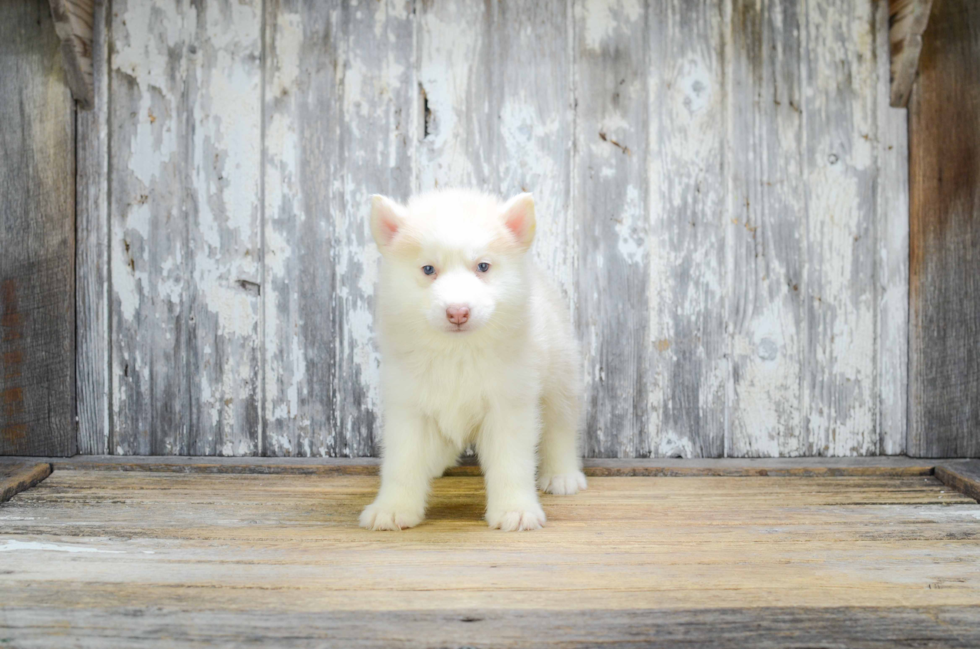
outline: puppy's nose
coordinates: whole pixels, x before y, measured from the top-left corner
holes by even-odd
[[[450,322],[456,325],[462,325],[468,321],[469,313],[470,312],[468,307],[463,305],[452,305],[447,308],[447,317]]]

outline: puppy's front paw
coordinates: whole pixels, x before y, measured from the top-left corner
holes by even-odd
[[[496,512],[488,511],[487,520],[490,527],[504,531],[526,531],[539,529],[545,525],[546,517],[540,506],[536,504],[525,507]]]
[[[557,495],[572,495],[587,488],[587,482],[584,475],[580,470],[568,473],[556,475],[543,475],[539,480],[539,488],[545,492]]]
[[[360,516],[359,523],[361,527],[373,530],[399,530],[409,528],[419,524],[423,519],[423,514],[383,503],[375,502],[365,508]]]

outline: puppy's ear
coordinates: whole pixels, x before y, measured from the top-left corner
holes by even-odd
[[[534,237],[536,223],[533,196],[529,193],[522,193],[512,198],[503,205],[502,212],[502,218],[506,227],[514,237],[519,246],[524,250],[529,249]]]
[[[372,235],[379,249],[384,250],[404,225],[406,211],[404,207],[386,197],[374,194],[371,198],[371,211],[370,218]]]

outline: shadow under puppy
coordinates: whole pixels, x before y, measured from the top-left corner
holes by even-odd
[[[418,195],[404,207],[380,195],[372,198],[371,229],[382,256],[376,315],[383,359],[382,380],[385,420],[380,490],[374,502],[361,513],[360,526],[378,530],[395,530],[415,526],[423,520],[431,480],[455,464],[462,449],[474,443],[485,479],[487,498],[486,519],[491,527],[509,531],[539,529],[546,521],[535,487],[554,494],[573,494],[586,487],[578,445],[582,390],[580,354],[566,307],[527,253],[536,231],[533,196],[523,193],[503,204],[491,196],[471,191],[451,190]]]

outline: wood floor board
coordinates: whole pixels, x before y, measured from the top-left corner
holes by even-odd
[[[588,490],[574,497],[541,496],[549,526],[534,533],[508,534],[489,530],[481,519],[484,502],[482,479],[450,476],[435,481],[428,520],[417,528],[391,534],[357,529],[356,516],[377,489],[376,476],[169,473],[77,470],[61,471],[0,507],[0,640],[17,647],[46,646],[55,635],[78,646],[234,646],[263,640],[279,646],[632,646],[897,646],[972,646],[980,608],[980,504],[931,476],[591,478]]]
[[[946,485],[974,499],[980,500],[980,460],[968,460],[964,461],[948,462],[936,467],[935,476]]]
[[[7,501],[15,495],[34,486],[42,481],[50,475],[51,471],[50,465],[46,463],[36,463],[29,461],[25,463],[15,463],[0,465],[0,503]]]
[[[937,461],[895,456],[829,458],[819,457],[785,458],[716,458],[585,459],[586,475],[597,477],[623,476],[664,477],[689,476],[718,476],[722,477],[767,476],[809,477],[818,476],[901,476],[932,475]],[[110,470],[127,471],[224,474],[369,475],[378,475],[380,462],[377,458],[243,457],[128,456],[79,455],[69,458],[46,458],[37,460],[51,463],[55,470]],[[463,476],[480,475],[472,457],[462,457],[460,466],[449,470],[448,475]],[[0,465],[18,460],[0,457]]]
[[[247,614],[204,611],[145,610],[134,607],[108,610],[70,611],[40,608],[0,610],[0,621],[14,620],[6,630],[25,648],[48,648],[51,636],[70,627],[77,647],[123,647],[218,646],[243,646],[268,638],[297,647],[491,647],[495,646],[568,648],[604,646],[629,647],[695,647],[738,648],[813,647],[890,648],[898,646],[973,647],[980,644],[980,607],[923,607],[738,608],[681,610],[565,611],[517,610],[435,611],[291,613],[271,615],[257,609]]]

